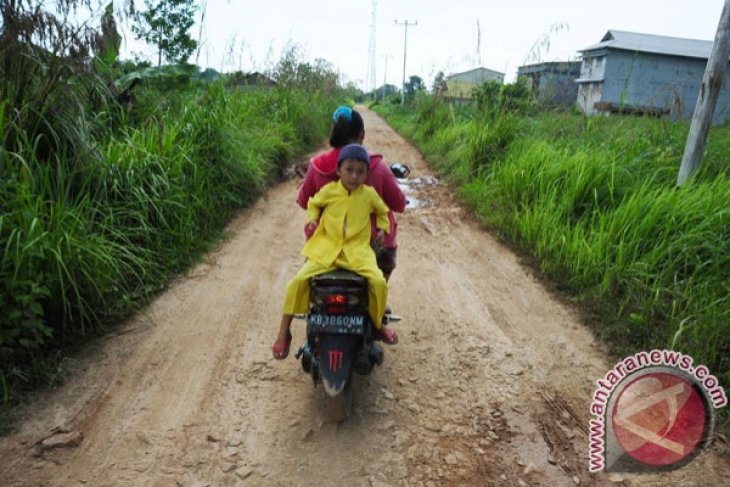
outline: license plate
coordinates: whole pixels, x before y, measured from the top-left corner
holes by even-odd
[[[364,330],[365,316],[361,315],[335,315],[309,314],[307,320],[308,324],[311,331],[321,333],[350,334],[364,334]]]

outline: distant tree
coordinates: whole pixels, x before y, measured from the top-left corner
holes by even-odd
[[[339,82],[339,76],[334,65],[325,59],[319,58],[314,60],[310,74],[310,78],[306,80],[308,85],[312,91],[317,90],[329,93],[333,93],[337,90]]]
[[[349,98],[355,99],[359,98],[363,96],[363,91],[359,88],[357,86],[354,82],[350,81],[342,89],[342,93],[344,97]]]
[[[398,92],[398,87],[392,84],[384,84],[377,88],[378,97],[383,98],[390,96],[396,95]]]
[[[149,61],[137,59],[131,60],[128,59],[120,61],[120,67],[123,74],[127,74],[136,71],[146,68],[151,67],[151,63]]]
[[[438,97],[442,96],[446,93],[447,89],[447,85],[443,71],[439,71],[436,76],[433,83],[432,90],[433,94]]]
[[[421,91],[426,89],[426,85],[424,84],[423,79],[416,75],[411,75],[408,82],[406,82],[404,87],[405,91],[406,100],[412,100],[415,96],[417,92]]]
[[[292,87],[296,82],[296,77],[297,67],[300,63],[303,56],[302,47],[295,42],[289,41],[284,47],[277,63],[267,74],[274,78],[281,86]],[[269,55],[273,54],[270,51]]]
[[[194,15],[197,8],[194,4],[194,0],[145,0],[146,11],[142,12],[137,18],[137,23],[131,27],[137,38],[157,47],[158,51],[158,67],[162,64],[163,55],[167,61],[182,63],[186,61],[195,49],[198,42],[192,38],[188,32],[194,23]]]
[[[202,71],[198,75],[200,79],[208,81],[215,81],[220,77],[220,73],[216,70],[212,68],[207,68]],[[230,76],[237,79],[244,74],[239,71]]]
[[[326,60],[319,58],[312,63],[302,61],[303,55],[303,49],[299,44],[290,43],[285,46],[280,59],[270,74],[280,85],[292,88],[297,88],[312,92],[334,93],[338,86],[339,76],[334,66]]]

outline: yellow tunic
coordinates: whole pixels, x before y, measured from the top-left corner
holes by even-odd
[[[373,188],[363,185],[350,193],[339,180],[326,185],[308,201],[307,222],[319,219],[319,226],[305,246],[301,253],[309,259],[287,286],[283,314],[307,313],[309,302],[309,281],[311,277],[339,268],[348,269],[361,275],[368,280],[369,296],[369,314],[376,329],[380,328],[387,299],[387,284],[376,262],[375,254],[370,245],[371,228],[370,213],[376,213],[376,225],[387,232],[389,228],[388,208]]]
[[[370,245],[371,233],[370,213],[376,213],[376,227],[388,232],[390,227],[388,216],[388,207],[372,187],[363,185],[350,193],[339,180],[322,187],[308,202],[307,222],[320,219],[318,228],[303,249],[302,254],[324,266],[330,266],[342,251],[350,263],[355,266],[373,259],[373,251]],[[321,212],[326,208],[323,216]]]

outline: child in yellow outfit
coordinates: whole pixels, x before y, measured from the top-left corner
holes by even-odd
[[[338,268],[347,269],[365,277],[368,281],[369,295],[369,314],[379,336],[385,343],[392,344],[397,343],[399,337],[392,330],[382,327],[382,320],[387,300],[387,284],[377,264],[375,254],[370,244],[371,236],[370,213],[376,213],[377,239],[381,241],[389,228],[388,207],[372,187],[363,185],[368,173],[370,157],[366,149],[357,143],[343,147],[338,157],[337,173],[340,179],[322,187],[308,202],[307,221],[313,234],[302,250],[302,254],[309,259],[287,286],[283,314],[277,339],[273,348],[274,358],[283,359],[288,355],[291,341],[290,325],[294,314],[309,312],[309,282],[312,277]]]

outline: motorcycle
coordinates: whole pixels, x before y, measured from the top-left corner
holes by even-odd
[[[310,310],[308,315],[298,317],[307,319],[306,340],[294,356],[301,361],[302,370],[311,375],[315,386],[322,383],[327,398],[331,415],[335,421],[343,421],[351,414],[353,403],[352,381],[354,372],[360,375],[368,375],[385,360],[383,349],[376,341],[374,326],[368,312],[368,284],[365,278],[351,271],[339,269],[313,277],[310,288]],[[398,179],[407,177],[410,171],[409,167],[395,162],[390,169]],[[386,314],[383,320],[383,326],[400,319],[394,315]]]
[[[341,421],[348,417],[352,409],[352,386],[353,372],[362,375],[370,375],[376,365],[382,365],[384,358],[383,348],[375,342],[374,327],[368,313],[368,292],[366,279],[352,272],[339,269],[312,278],[310,305],[310,313],[306,316],[307,326],[305,344],[297,351],[295,358],[300,359],[303,370],[311,376],[315,385],[321,383],[328,399],[330,412],[334,420]]]

